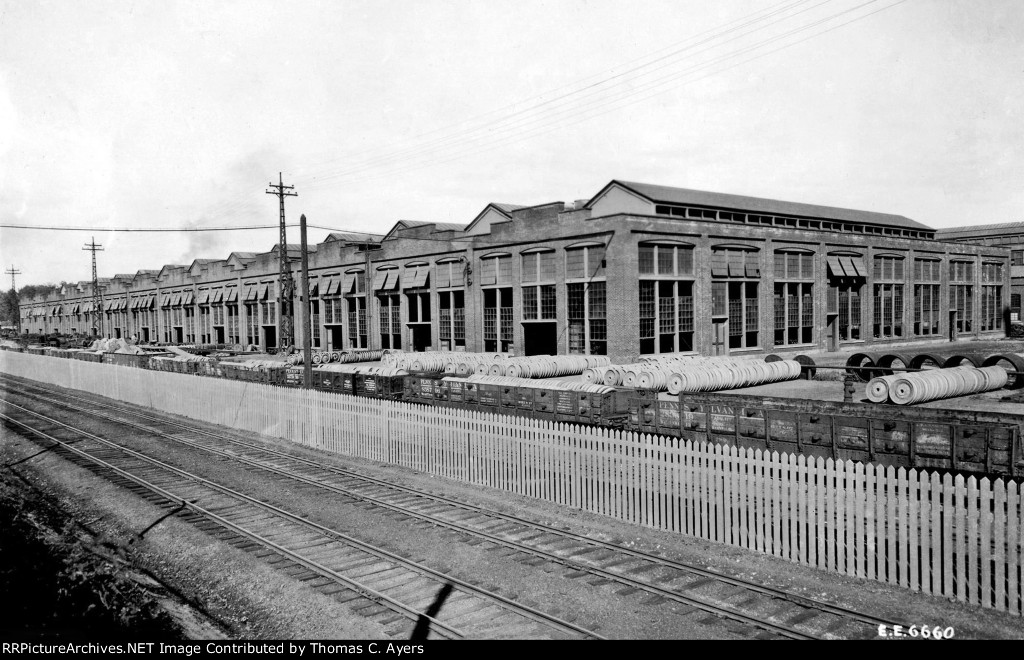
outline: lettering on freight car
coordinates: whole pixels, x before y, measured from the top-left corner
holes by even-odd
[[[730,412],[730,414],[711,414],[711,431],[717,433],[735,433],[735,418],[734,414]],[[713,406],[714,409],[726,407]]]
[[[557,391],[556,396],[555,409],[557,414],[570,415],[576,415],[575,403],[573,395],[575,393],[568,391]]]

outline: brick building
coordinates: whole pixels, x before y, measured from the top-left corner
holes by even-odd
[[[998,247],[939,240],[934,229],[900,216],[612,180],[590,200],[525,206],[491,203],[466,225],[400,221],[384,236],[338,232],[309,250],[312,345],[318,349],[377,348],[511,352],[518,354],[593,353],[628,361],[642,354],[689,351],[707,354],[836,350],[844,346],[1004,335],[1010,278],[1009,251]],[[104,334],[166,343],[254,344],[266,350],[278,347],[277,246],[267,253],[233,253],[225,260],[196,259],[193,263],[117,276],[101,282]],[[25,332],[93,332],[92,283],[81,283],[21,304]],[[297,277],[299,246],[287,246]],[[301,316],[296,316],[297,341],[301,343]]]
[[[936,239],[948,242],[967,243],[1007,249],[1010,253],[1010,279],[1008,305],[1011,318],[1015,320],[1021,319],[1022,296],[1024,296],[1024,221],[1023,222],[1006,223],[942,229],[936,231]]]

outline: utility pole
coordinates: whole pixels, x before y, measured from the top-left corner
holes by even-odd
[[[273,190],[267,190],[265,193],[279,196],[280,224],[279,257],[280,266],[279,283],[279,299],[278,306],[280,317],[280,337],[278,343],[279,349],[294,345],[294,321],[293,310],[294,282],[290,271],[287,248],[285,209],[285,196],[297,196],[297,192],[287,192],[295,187],[283,185],[282,175],[279,171],[279,184],[268,183]]]
[[[82,249],[87,250],[92,252],[92,291],[93,311],[95,315],[94,335],[99,336],[103,336],[102,299],[98,283],[96,256],[96,251],[104,251],[101,245],[96,244],[93,236],[90,244],[86,244]]]
[[[11,289],[13,293],[12,303],[18,300],[17,295],[15,277],[17,274],[21,274],[21,270],[15,270],[13,263],[11,268],[5,271],[5,273],[10,274],[12,285]],[[20,302],[13,311],[15,315],[15,322],[18,334],[21,335],[20,308]]]
[[[311,331],[311,302],[309,296],[308,262],[307,245],[306,218],[304,214],[300,216],[301,258],[301,273],[303,340],[303,384],[306,389],[312,388]]]

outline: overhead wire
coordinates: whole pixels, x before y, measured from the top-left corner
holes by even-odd
[[[685,84],[691,83],[793,46],[863,19],[901,4],[907,0],[899,0],[895,3],[820,31],[807,37],[759,54],[728,66],[719,68],[699,78],[682,82],[671,87],[638,97],[637,95],[670,83],[685,75],[715,66],[801,32],[818,27],[836,18],[874,3],[879,0],[869,0],[857,6],[768,38],[757,43],[717,57],[713,60],[696,65],[684,71],[667,75],[647,83],[638,90],[631,90],[590,106],[576,117],[570,116],[574,109],[564,109],[552,116],[533,119],[530,123],[535,124],[527,133],[500,136],[485,142],[468,145],[462,150],[447,154],[440,154],[432,160],[410,163],[400,167],[387,170],[380,170],[379,174],[365,173],[360,177],[349,179],[349,183],[371,180],[446,163],[472,154],[532,138],[632,105]],[[330,178],[343,178],[348,175],[325,175],[320,181],[306,184],[304,188],[311,189],[322,188]],[[608,107],[622,101],[626,103]]]
[[[543,107],[607,83],[703,44],[734,31],[774,16],[811,0],[788,0],[765,10],[758,11],[715,28],[710,29],[664,48],[631,61],[621,66],[627,66],[652,58],[650,62],[608,75],[621,67],[614,68],[605,73],[592,76],[572,83],[567,87],[552,90],[526,100],[507,105],[500,109],[484,113],[441,129],[435,129],[409,140],[413,143],[429,135],[440,132],[441,136],[419,144],[380,153],[377,149],[363,151],[372,155],[368,160],[356,161],[355,166],[368,165],[382,160],[402,157],[423,149],[456,139],[462,139],[482,130],[490,130],[492,125],[499,125],[519,115],[533,112]],[[472,125],[480,119],[503,112],[507,109],[514,109],[511,113],[499,119],[485,122],[474,128],[460,129],[461,124]],[[349,162],[363,154],[357,153],[327,161],[323,164],[343,160]],[[551,94],[559,95],[538,102],[525,108],[515,109],[536,100],[544,99]],[[699,37],[717,32],[714,36],[698,41]],[[812,8],[820,6],[834,0],[823,0]],[[751,18],[767,11],[766,15],[756,19]],[[581,89],[574,91],[565,91],[582,85]],[[310,165],[305,170],[315,169],[318,165]],[[596,82],[586,84],[596,78],[601,78]],[[727,27],[734,23],[740,23],[733,27]],[[678,48],[682,44],[689,44],[684,47]],[[666,55],[662,55],[666,51],[671,51]]]

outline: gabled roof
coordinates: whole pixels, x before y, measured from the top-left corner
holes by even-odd
[[[587,203],[588,208],[611,186],[618,185],[654,203],[696,206],[733,211],[823,219],[866,224],[883,225],[930,231],[934,229],[903,216],[754,197],[688,189],[617,180],[613,180]]]
[[[382,235],[366,233],[352,232],[332,232],[325,238],[324,243],[339,241],[346,242],[378,242],[383,239]]]
[[[466,229],[466,225],[455,223],[441,223],[429,221],[399,220],[383,238],[382,240],[386,240],[394,236],[396,232],[405,229],[411,229],[430,226],[434,228],[434,231],[460,231]]]
[[[511,219],[511,212],[528,207],[522,205],[503,203],[492,203],[487,204],[469,224],[465,226],[464,231],[468,233],[472,231],[477,224],[487,215],[489,211],[496,211],[507,219]]]
[[[971,226],[967,227],[941,228],[936,230],[936,239],[945,240],[960,238],[981,237],[985,236],[990,237],[998,237],[1004,235],[1016,235],[1024,233],[1024,222],[1011,222],[1009,223],[1003,223]]]

